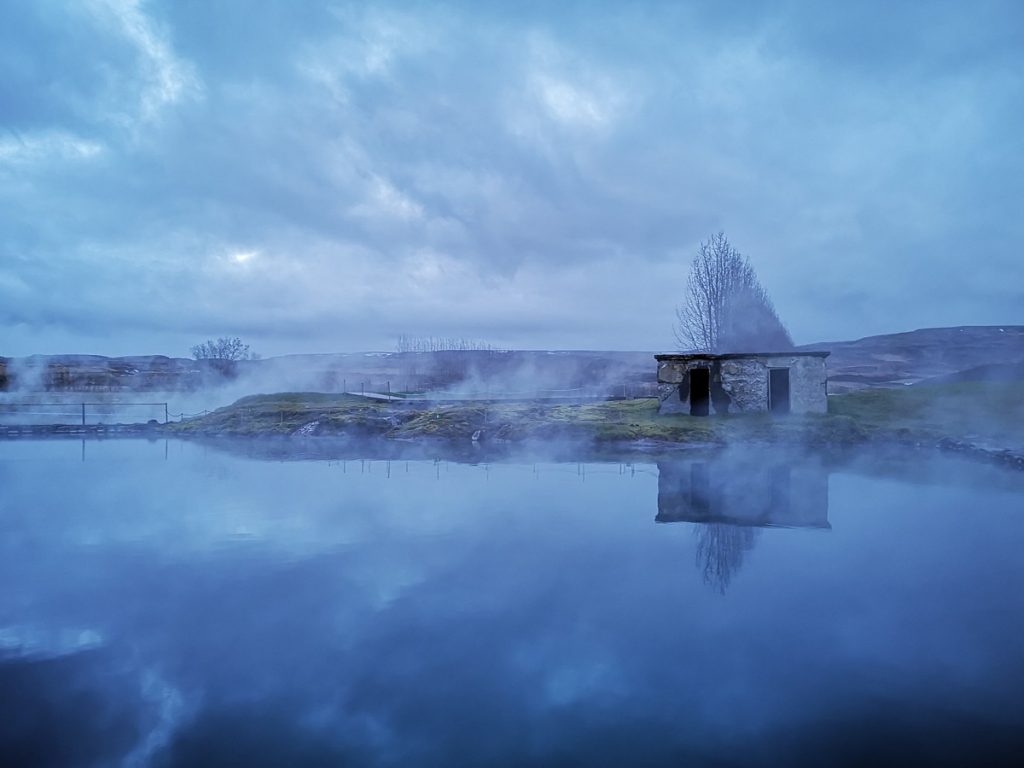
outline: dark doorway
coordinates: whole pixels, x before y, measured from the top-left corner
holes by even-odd
[[[769,370],[769,410],[775,413],[790,413],[790,381],[788,368],[774,368]]]
[[[694,368],[689,371],[690,383],[690,415],[697,416],[705,416],[709,415],[710,395],[710,368]]]

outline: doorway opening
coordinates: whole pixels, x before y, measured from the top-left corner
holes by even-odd
[[[774,413],[786,414],[790,412],[790,372],[788,368],[771,368],[769,372],[769,386],[768,390],[769,404],[769,410]]]
[[[690,416],[709,416],[710,396],[710,368],[694,368],[689,371],[690,383]]]

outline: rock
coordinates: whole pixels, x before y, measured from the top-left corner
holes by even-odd
[[[682,383],[684,377],[684,373],[682,369],[669,363],[660,363],[658,367],[658,381],[662,383],[671,384],[678,384]]]

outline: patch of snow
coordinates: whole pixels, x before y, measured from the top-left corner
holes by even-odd
[[[315,432],[320,423],[319,419],[302,426],[297,431],[296,429],[295,435],[300,436],[312,436]]]

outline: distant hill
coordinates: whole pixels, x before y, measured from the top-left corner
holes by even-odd
[[[904,333],[871,336],[853,341],[822,342],[803,346],[798,349],[807,351],[828,350],[832,353],[828,360],[830,394],[873,387],[899,387],[938,377],[942,377],[982,366],[1024,363],[1024,326],[1005,325],[1001,326],[969,326],[921,329]]]
[[[448,390],[524,394],[545,390],[588,388],[615,394],[653,392],[656,370],[652,352],[592,351],[459,351],[455,352],[355,353],[288,355],[227,365],[158,355],[114,358],[86,355],[35,356],[8,359],[0,357],[0,391],[39,392],[185,392],[228,387],[237,395],[289,391],[359,391]],[[874,387],[899,387],[941,377],[1014,378],[1024,362],[1024,326],[1005,325],[923,329],[904,333],[873,336],[851,341],[824,342],[798,347],[805,351],[828,350],[829,392],[838,393]]]
[[[971,368],[951,374],[924,379],[913,385],[920,387],[932,385],[961,383],[984,382],[1024,382],[1024,361],[1016,363],[998,364],[988,364]]]
[[[463,351],[327,354],[300,354],[228,363],[159,356],[114,358],[86,355],[33,356],[21,358],[0,358],[0,390],[25,394],[35,392],[191,392],[229,387],[237,395],[289,391],[348,392],[423,391],[453,390],[482,393],[532,395],[541,390],[573,390],[583,388],[615,394],[634,393],[655,384],[655,363],[651,352],[534,351]]]

